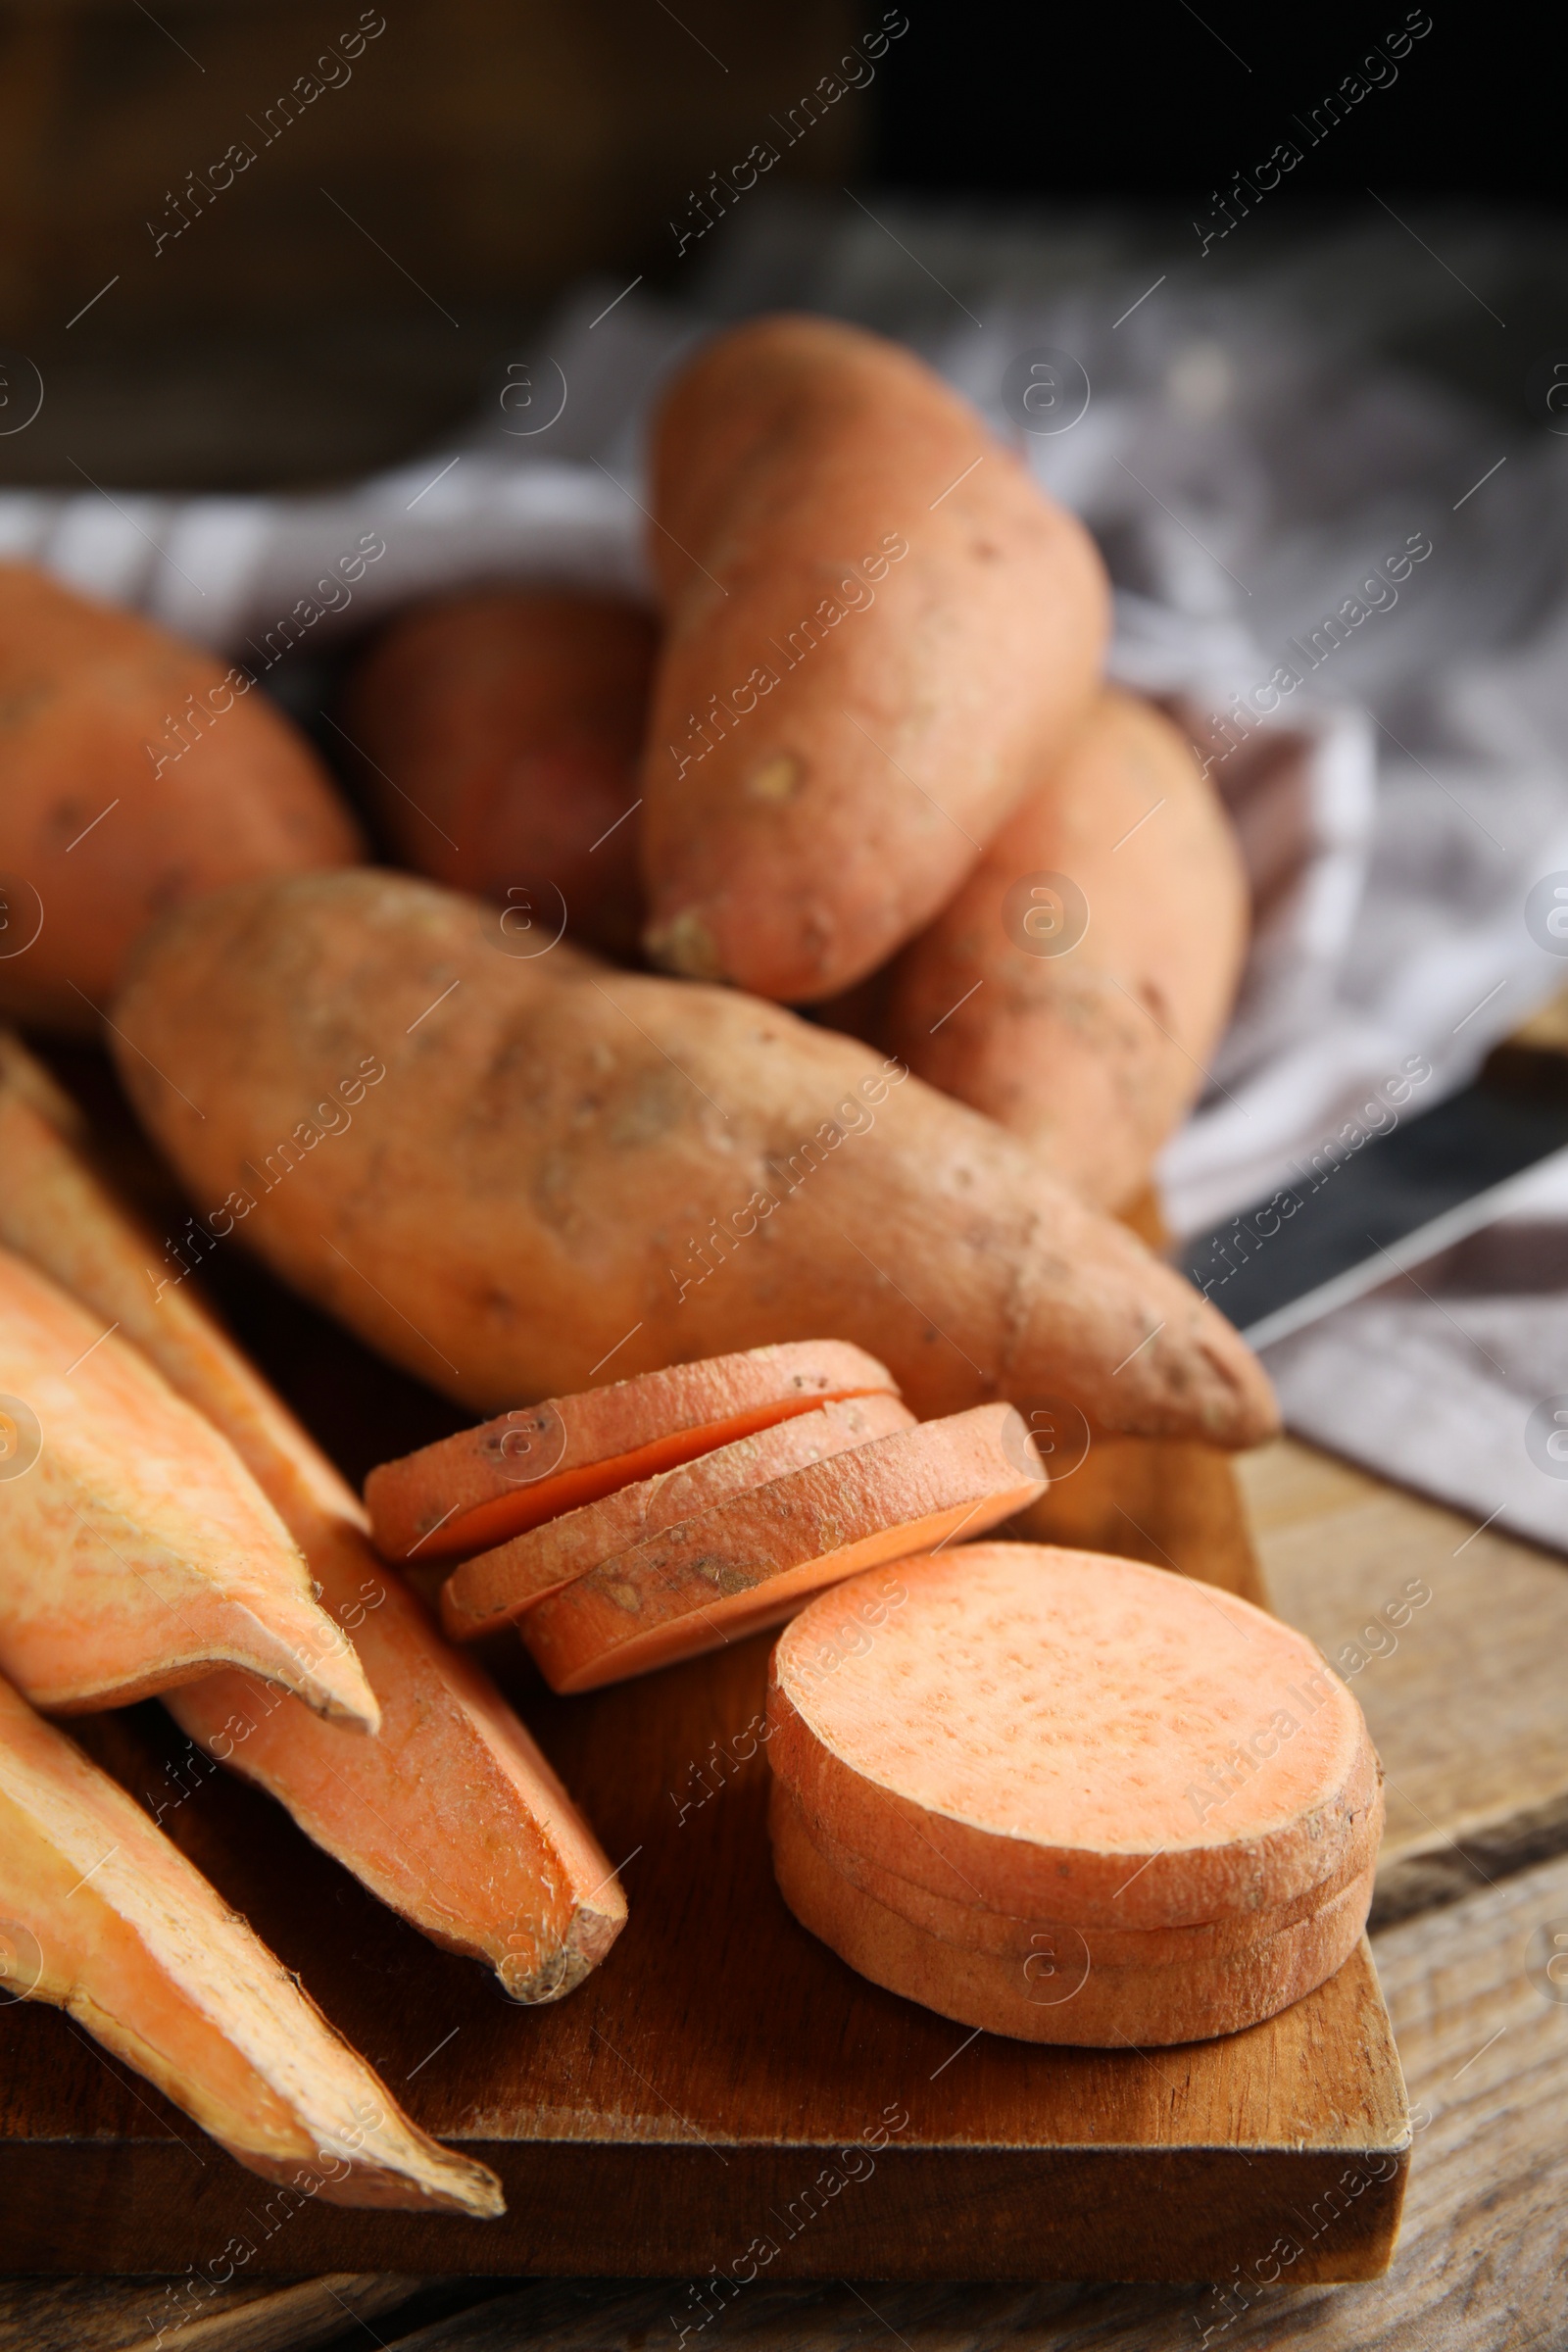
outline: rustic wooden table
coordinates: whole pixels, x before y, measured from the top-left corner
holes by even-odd
[[[713,2329],[733,2344],[830,2352],[890,2337],[914,2352],[1087,2347],[1141,2352],[1191,2344],[1252,2352],[1286,2343],[1312,2352],[1531,2352],[1568,2344],[1568,1993],[1545,1975],[1553,1932],[1568,1933],[1568,1570],[1554,1557],[1502,1538],[1287,1440],[1243,1464],[1243,1479],[1273,1601],[1351,1676],[1389,1772],[1389,1824],[1373,1942],[1408,2082],[1417,2132],[1400,2245],[1387,2278],[1362,2285],[1294,2288],[1257,2263],[1251,2276],[1194,2287],[832,2284],[757,2290],[731,2304]],[[679,2345],[686,2296],[666,2282],[434,2281],[407,2277],[338,2275],[191,2297],[168,2279],[14,2279],[0,2284],[0,2352],[112,2352],[161,2342],[181,2352],[294,2352],[294,2347],[378,2344],[406,2352],[493,2352],[524,2344],[551,2352],[620,2352]],[[1396,1622],[1411,1585],[1431,1593]]]

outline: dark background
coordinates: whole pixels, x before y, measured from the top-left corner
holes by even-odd
[[[884,14],[873,0],[391,0],[348,85],[323,96],[158,255],[149,232],[191,172],[202,172],[360,14],[360,0],[37,0],[0,10],[0,368],[23,358],[40,370],[47,394],[35,424],[0,438],[0,483],[248,489],[318,483],[406,455],[470,411],[508,340],[584,272],[657,288],[677,273],[670,222],[712,170],[724,171]],[[1407,15],[1399,6],[1281,11],[1171,0],[1144,9],[1008,7],[909,0],[909,28],[881,59],[873,86],[851,93],[785,157],[767,186],[810,184],[847,206],[844,190],[1051,209],[1118,201],[1160,206],[1182,238],[1238,171],[1249,172]],[[1562,199],[1561,18],[1434,3],[1431,31],[1269,197],[1269,237],[1334,215],[1382,220],[1369,186],[1441,247],[1443,230],[1482,200],[1554,221]]]

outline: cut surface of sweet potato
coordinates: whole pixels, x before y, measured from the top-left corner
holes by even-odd
[[[249,2170],[330,2203],[496,2216],[504,2209],[499,2183],[487,2168],[440,2147],[403,2113],[382,2082],[333,2031],[288,1972],[128,1795],[4,1684],[0,1684],[0,1890],[23,1974],[11,1989],[66,2009],[102,2043],[147,2078]]]
[[[172,1387],[225,1434],[303,1549],[325,1611],[351,1634],[382,1717],[378,1736],[365,1740],[321,1720],[261,1678],[238,1670],[208,1675],[164,1695],[186,1734],[281,1801],[311,1837],[433,1940],[491,1965],[515,2000],[548,2001],[568,1992],[607,1950],[625,1919],[625,1900],[602,1849],[532,1740],[476,1664],[451,1650],[421,1604],[373,1554],[360,1502],[205,1306],[193,1281],[148,1282],[161,1250],[93,1169],[80,1145],[78,1114],[25,1052],[0,1031],[0,1236],[136,1341]]]
[[[1065,1925],[1037,1927],[1027,1952],[1003,1952],[946,1939],[882,1903],[837,1872],[808,1837],[794,1808],[775,1804],[771,1817],[775,1871],[781,1892],[795,1916],[860,1975],[960,2023],[1029,2041],[1115,2048],[1172,2044],[1237,2032],[1274,2015],[1327,1981],[1349,1956],[1363,1930],[1372,1892],[1373,1863],[1317,1905],[1288,1919],[1260,1914],[1247,1942],[1226,1950],[1154,1958],[1106,1957],[1099,1948],[1099,1931]],[[1151,1943],[1173,1932],[1145,1931]]]
[[[1046,1477],[1018,1413],[996,1403],[887,1436],[732,1495],[581,1576],[526,1613],[518,1625],[524,1642],[554,1690],[580,1691],[692,1656],[785,1619],[824,1585],[997,1524],[1043,1491]]]
[[[896,1396],[885,1394],[842,1400],[797,1415],[544,1523],[459,1566],[442,1589],[441,1611],[447,1632],[467,1641],[506,1623],[580,1575],[737,1493],[915,1424],[915,1417]]]
[[[338,1720],[373,1729],[379,1712],[346,1634],[314,1600],[307,1565],[271,1504],[224,1439],[172,1390],[135,1347],[19,1256],[0,1250],[0,1389],[10,1432],[0,1502],[6,1572],[0,1583],[0,1667],[33,1704],[47,1711],[89,1710],[163,1691],[221,1665],[240,1664],[275,1681]]]
[[[784,1344],[663,1368],[605,1387],[520,1408],[372,1470],[365,1487],[373,1540],[388,1559],[458,1557],[501,1541],[828,1401],[897,1389],[885,1366],[851,1343],[824,1341]]]
[[[839,1654],[858,1597],[851,1585],[821,1596],[778,1642],[770,1677],[770,1762],[808,1815],[844,1845],[947,1897],[966,1881],[976,1900],[996,1910],[1107,1928],[1172,1927],[1269,1909],[1326,1882],[1348,1859],[1381,1806],[1381,1775],[1357,1702],[1305,1638],[1235,1596],[1139,1563],[1041,1546],[990,1543],[900,1567],[908,1597],[859,1654]]]

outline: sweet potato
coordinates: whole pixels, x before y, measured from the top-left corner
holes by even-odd
[[[1275,1426],[1263,1372],[1228,1324],[1126,1232],[1080,1204],[1016,1140],[854,1044],[733,992],[612,971],[566,944],[529,963],[495,955],[480,936],[473,902],[402,876],[365,871],[240,887],[177,911],[144,946],[115,1013],[120,1070],[147,1125],[177,1166],[215,1235],[236,1233],[387,1353],[481,1410],[583,1388],[591,1378],[828,1332],[866,1348],[887,1365],[915,1412],[932,1417],[1003,1395],[1028,1412],[1043,1395],[1074,1400],[1099,1426],[1251,1445]],[[364,1064],[384,1074],[373,1087],[340,1082]]]
[[[354,1633],[361,1663],[382,1714],[375,1740],[352,1739],[249,1674],[216,1673],[164,1696],[188,1736],[281,1800],[307,1834],[437,1942],[489,1963],[514,1998],[533,2003],[564,1995],[604,1954],[626,1918],[623,1895],[606,1858],[548,1764],[483,1673],[440,1639],[422,1606],[373,1556],[360,1503],[210,1314],[188,1279],[154,1288],[142,1270],[161,1252],[64,1133],[74,1113],[34,1063],[0,1033],[0,1240],[30,1257],[134,1338],[174,1388],[224,1431],[301,1544],[326,1609]]]
[[[373,1541],[389,1559],[459,1557],[595,1500],[828,1401],[894,1390],[886,1368],[855,1346],[821,1341],[766,1347],[696,1363],[676,1364],[575,1396],[556,1397],[510,1412],[372,1470],[365,1486]]]
[[[715,339],[676,378],[655,425],[650,551],[667,616],[644,765],[643,856],[651,902],[647,948],[667,969],[790,1002],[829,997],[873,969],[934,915],[1034,778],[1051,766],[1089,702],[1107,627],[1108,598],[1101,563],[1084,529],[1037,489],[1019,460],[991,437],[974,412],[905,349],[821,318],[777,317],[750,322]]]
[[[577,1692],[701,1653],[792,1616],[814,1591],[858,1572],[996,1525],[1038,1496],[1047,1483],[1022,1421],[1011,1407],[994,1403],[888,1435],[745,1489],[583,1574],[529,1609],[518,1624],[522,1639],[554,1690]]]
[[[818,1407],[704,1453],[681,1466],[639,1481],[542,1524],[459,1565],[441,1590],[441,1617],[452,1638],[466,1641],[494,1630],[582,1574],[737,1494],[914,1424],[914,1415],[893,1395],[872,1395]]]
[[[94,1033],[131,944],[155,914],[201,892],[245,877],[349,863],[364,854],[357,828],[309,746],[248,677],[140,618],[73,593],[26,564],[0,564],[0,1011],[69,1032]]]
[[[799,1920],[861,1975],[960,2023],[1030,2041],[1118,2049],[1179,2043],[1236,2032],[1278,2013],[1338,1973],[1361,1936],[1371,1898],[1373,1864],[1323,1899],[1250,1921],[1248,1937],[1228,1948],[1208,1949],[1209,1928],[1125,1934],[1115,1940],[1126,1957],[1107,1954],[1104,1931],[1081,1932],[1054,1921],[1027,1923],[1029,1939],[1022,1950],[1001,1950],[954,1940],[923,1927],[839,1873],[806,1833],[800,1814],[776,1785],[770,1816],[775,1871],[786,1901]],[[1141,1942],[1173,1945],[1180,1938],[1186,1948],[1148,1958],[1129,1949]]]
[[[1180,731],[1147,703],[1107,689],[1052,774],[1014,811],[955,898],[895,963],[888,999],[885,1041],[917,1074],[1025,1138],[1058,1175],[1098,1206],[1118,1210],[1147,1185],[1155,1155],[1198,1096],[1233,1001],[1246,948],[1250,897],[1240,856],[1222,808]]]
[[[777,1777],[831,1838],[920,1887],[993,1911],[1073,1924],[1083,1932],[1195,1926],[1292,1904],[1365,1856],[1368,1815],[1381,1819],[1381,1775],[1357,1702],[1304,1637],[1237,1597],[1128,1560],[999,1542],[900,1566],[907,1595],[866,1642],[850,1642],[861,1595],[855,1582],[820,1595],[776,1643],[770,1683],[768,1754]]]
[[[560,921],[613,956],[634,953],[643,915],[638,855],[638,769],[656,645],[653,619],[642,608],[619,598],[499,588],[419,607],[396,619],[351,673],[344,694],[344,728],[367,760],[369,796],[400,859],[422,874],[501,902],[501,935],[516,953],[550,938]]]
[[[384,2083],[332,2030],[297,1982],[125,1791],[0,1682],[0,1895],[19,1969],[10,1991],[63,2008],[109,2049],[152,2082],[250,2171],[333,2204],[497,2216],[504,2210],[500,2184],[488,2168],[440,2147],[404,2115]]]
[[[54,1712],[90,1711],[164,1691],[229,1662],[249,1667],[361,1732],[375,1729],[379,1711],[348,1638],[313,1598],[307,1566],[275,1511],[224,1439],[172,1391],[139,1351],[22,1259],[0,1249],[0,1532],[6,1566],[0,1582],[0,1669],[35,1706]]]

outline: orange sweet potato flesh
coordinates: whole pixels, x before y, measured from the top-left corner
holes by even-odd
[[[828,997],[872,970],[935,914],[1028,786],[1056,758],[1091,697],[1108,623],[1103,568],[1085,530],[1035,487],[1020,460],[992,438],[973,410],[907,351],[861,330],[819,318],[775,316],[716,337],[675,380],[654,427],[651,551],[666,615],[644,767],[643,856],[651,902],[647,948],[667,969],[791,1002]]]
[[[30,565],[0,563],[0,871],[6,903],[0,958],[0,1012],[61,1030],[91,1035],[119,980],[127,949],[154,915],[201,892],[246,877],[350,863],[365,854],[358,829],[310,747],[260,688],[235,687],[243,674],[140,618],[74,593]]]
[[[1348,1959],[1363,1932],[1372,1894],[1373,1864],[1315,1905],[1290,1916],[1259,1914],[1247,1940],[1217,1951],[1202,1948],[1207,1929],[1186,1930],[1189,1949],[1165,1957],[1110,1957],[1102,1947],[1102,1933],[1053,1924],[1034,1927],[1024,1952],[1004,1952],[950,1940],[888,1906],[837,1872],[806,1833],[799,1815],[777,1789],[769,1820],[779,1890],[797,1918],[860,1975],[961,2024],[1035,2042],[1111,2048],[1170,2045],[1237,2032],[1273,2016],[1326,1982]],[[1139,1938],[1123,1936],[1122,1950]]]
[[[545,591],[494,590],[421,606],[396,619],[351,673],[344,695],[344,728],[366,759],[368,795],[400,859],[422,874],[509,905],[508,943],[520,951],[524,919],[547,938],[564,916],[549,887],[561,892],[567,928],[614,956],[635,952],[643,899],[638,868],[638,769],[656,644],[655,624],[645,610],[623,599]]]
[[[1180,731],[1147,703],[1107,689],[1054,770],[1015,809],[961,888],[926,931],[904,951],[891,973],[884,1036],[914,1072],[1026,1139],[1056,1173],[1097,1205],[1117,1211],[1147,1185],[1156,1153],[1196,1100],[1233,1002],[1246,949],[1250,897],[1239,851],[1220,804]],[[1082,898],[1066,907],[1049,881],[1031,904],[1030,876],[1064,875]]]
[[[0,1895],[21,1973],[11,1991],[61,2007],[108,2048],[149,2080],[250,2171],[328,2203],[495,2217],[504,2210],[500,2184],[488,2168],[440,2147],[404,2114],[383,2082],[332,2030],[297,1982],[128,1794],[0,1683]]]
[[[1172,1966],[1240,1954],[1277,1931],[1302,1923],[1349,1888],[1360,1886],[1375,1867],[1383,1820],[1381,1803],[1359,1817],[1353,1838],[1332,1874],[1286,1901],[1181,1927],[1094,1928],[1086,1935],[1056,1920],[1002,1913],[977,1900],[974,1890],[952,1869],[945,1896],[844,1845],[804,1809],[788,1787],[775,1774],[770,1794],[770,1818],[777,1836],[805,1837],[839,1877],[925,1932],[957,1946],[1021,1961],[1040,1948],[1039,1938],[1056,1926],[1062,1929],[1063,1953],[1088,1947],[1097,1967]]]
[[[189,1736],[277,1797],[312,1838],[435,1941],[490,1964],[514,1998],[533,2002],[563,1996],[601,1959],[625,1920],[625,1900],[605,1855],[533,1741],[481,1670],[443,1642],[420,1603],[373,1555],[359,1501],[214,1319],[189,1281],[155,1290],[143,1271],[162,1254],[64,1131],[73,1116],[34,1063],[0,1034],[0,1239],[77,1290],[104,1319],[120,1319],[172,1384],[225,1433],[299,1542],[331,1618],[350,1630],[382,1719],[375,1740],[352,1739],[248,1673],[213,1673],[164,1696]]]
[[[909,1598],[856,1654],[837,1655],[859,1599],[853,1585],[819,1597],[775,1645],[769,1703],[773,1770],[837,1842],[946,1897],[966,1881],[976,1902],[1002,1912],[1072,1922],[1082,1929],[1183,1927],[1289,1903],[1341,1869],[1381,1807],[1380,1772],[1357,1702],[1303,1637],[1237,1597],[1131,1561],[1031,1545],[986,1544],[900,1568]]]
[[[1012,1407],[993,1404],[888,1435],[743,1490],[585,1573],[528,1610],[518,1625],[524,1643],[556,1690],[584,1690],[702,1653],[793,1615],[821,1586],[996,1525],[1044,1492],[1045,1475],[1023,1423]]]
[[[1098,1427],[1250,1446],[1277,1425],[1267,1379],[1232,1327],[1121,1227],[1088,1209],[1014,1138],[850,1041],[736,992],[613,971],[566,943],[529,963],[495,954],[481,937],[474,902],[403,875],[365,871],[240,887],[180,910],[144,942],[116,1012],[118,1064],[141,1115],[205,1213],[395,1359],[482,1411],[583,1389],[595,1378],[823,1334],[854,1342],[886,1365],[913,1409],[927,1418],[1004,1396],[1029,1414],[1045,1396],[1075,1402]],[[365,1062],[385,1073],[347,1109],[333,1089]]]
[[[172,1391],[137,1348],[21,1258],[0,1249],[0,1385],[8,1474],[0,1483],[0,1534],[6,1568],[0,1583],[0,1669],[36,1707],[55,1712],[90,1711],[160,1692],[229,1663],[248,1666],[359,1731],[373,1730],[379,1711],[347,1637],[313,1597],[308,1567],[275,1511],[226,1441]]]
[[[820,1341],[762,1348],[696,1363],[672,1365],[594,1390],[519,1408],[372,1470],[365,1485],[372,1538],[388,1559],[458,1557],[537,1525],[827,1401],[895,1389],[887,1368],[858,1348],[842,1342]]]
[[[496,1629],[579,1576],[742,1491],[915,1424],[914,1417],[896,1396],[883,1394],[827,1403],[708,1451],[682,1465],[627,1486],[530,1530],[458,1566],[441,1591],[441,1613],[446,1630],[456,1640],[470,1640]]]

